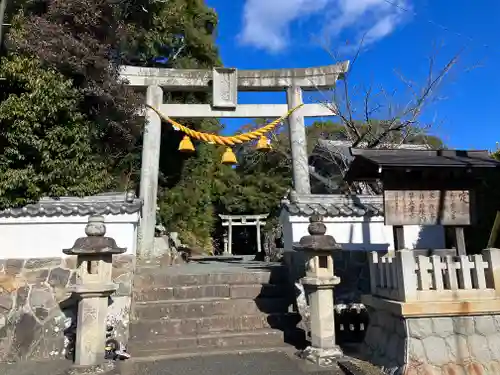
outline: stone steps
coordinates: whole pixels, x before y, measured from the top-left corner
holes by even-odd
[[[248,332],[238,332],[201,335],[186,337],[157,338],[138,341],[133,339],[129,347],[129,351],[135,357],[165,356],[169,355],[182,354],[187,356],[191,354],[198,354],[201,352],[213,352],[222,349],[226,351],[230,351],[234,350],[241,351],[256,349],[277,348],[282,348],[288,340],[295,340],[295,335],[300,335],[300,333],[289,334],[294,338],[289,338],[287,333],[279,330],[271,329]]]
[[[203,274],[204,268],[188,265],[184,268],[166,268],[155,266],[139,267],[134,279],[134,301],[128,348],[133,357],[138,357],[196,353],[201,351],[232,350],[246,350],[284,347],[286,340],[304,340],[304,333],[295,328],[300,320],[299,314],[289,313],[289,306],[293,300],[287,282],[286,270],[281,267],[246,269],[242,267],[224,272],[207,269]]]
[[[163,268],[151,267],[143,269],[139,268],[134,278],[134,286],[138,288],[149,288],[154,285],[156,287],[187,286],[230,285],[242,285],[275,284],[282,285],[287,283],[287,273],[282,269],[278,268],[270,270],[258,270],[250,272],[231,272],[198,274],[171,274]]]
[[[283,298],[232,299],[204,298],[193,300],[180,300],[149,302],[139,302],[135,304],[134,313],[134,318],[139,320],[143,319],[152,320],[197,318],[215,316],[235,316],[279,313],[287,313],[289,299],[285,297]]]
[[[297,314],[291,313],[283,314],[263,314],[253,315],[231,316],[226,315],[220,316],[211,316],[200,318],[176,319],[150,320],[139,320],[131,326],[130,333],[130,337],[138,341],[147,340],[154,337],[160,338],[167,337],[177,337],[216,334],[231,332],[235,333],[255,330],[284,329],[295,326],[301,320]]]
[[[139,288],[134,291],[134,299],[138,302],[180,300],[187,299],[210,298],[246,298],[269,297],[275,297],[284,295],[284,285],[268,284],[218,284],[212,285],[200,285],[174,286],[143,288]]]

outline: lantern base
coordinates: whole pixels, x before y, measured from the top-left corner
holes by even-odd
[[[305,349],[299,354],[300,358],[305,359],[319,366],[324,367],[328,367],[336,365],[338,360],[343,357],[343,353],[340,347],[336,346],[329,348],[322,349],[310,346]]]
[[[340,283],[340,277],[336,276],[330,277],[326,277],[310,276],[306,275],[306,277],[301,278],[300,281],[304,286],[308,286],[317,288],[318,289],[332,289],[337,285]]]
[[[103,363],[96,365],[91,365],[87,366],[81,365],[77,365],[73,364],[70,368],[67,369],[61,374],[66,375],[89,375],[98,374],[107,375],[105,374],[113,375],[110,373],[115,373],[116,368],[116,364],[111,361],[105,361],[103,357]]]

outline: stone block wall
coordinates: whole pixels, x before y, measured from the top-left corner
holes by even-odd
[[[370,325],[363,344],[363,352],[366,358],[374,364],[385,368],[388,373],[394,374],[417,375],[447,375],[458,374],[463,375],[500,374],[500,315],[455,316],[402,318],[381,310],[370,309]]]
[[[67,257],[63,258],[15,259],[0,259],[0,361],[16,361],[63,358],[67,354],[76,320],[76,302],[68,291],[68,287],[77,282],[76,267],[76,257]],[[115,327],[117,336],[121,340],[127,340],[131,301],[134,260],[133,255],[120,255],[113,258],[113,280],[118,286],[116,293],[110,298],[108,322]]]
[[[400,374],[405,363],[406,349],[405,345],[406,335],[406,328],[404,319],[393,315],[383,310],[375,309],[367,306],[369,317],[369,324],[362,347],[362,353],[365,359],[376,365],[385,368],[389,374],[393,374],[400,370]]]

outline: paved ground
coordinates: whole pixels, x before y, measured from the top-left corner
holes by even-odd
[[[154,359],[135,361],[121,362],[117,369],[109,373],[109,375],[328,375],[342,375],[347,374],[338,367],[322,368],[314,365],[297,358],[291,351],[276,351],[272,352],[263,352],[209,355],[186,358]],[[5,375],[65,375],[71,364],[63,361],[53,361],[34,364],[0,364],[0,374]],[[368,365],[362,365],[365,371],[358,374],[378,375],[380,372]]]
[[[167,360],[161,360],[153,362],[137,363],[133,364],[135,370],[131,374],[138,375],[233,375],[273,375],[300,374],[307,370],[303,362],[283,352],[271,352],[267,353],[231,354]],[[315,372],[325,369],[309,368]],[[332,370],[327,370],[328,373],[332,374]]]

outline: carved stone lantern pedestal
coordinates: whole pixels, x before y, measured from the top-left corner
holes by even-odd
[[[87,237],[78,238],[72,248],[63,250],[64,254],[77,256],[77,271],[78,279],[77,283],[71,291],[78,297],[77,329],[75,347],[75,359],[74,364],[79,367],[96,366],[105,362],[106,321],[107,316],[109,296],[113,294],[117,287],[112,281],[112,255],[125,253],[126,249],[117,247],[115,240],[109,237],[104,237],[106,230],[103,216],[95,216],[89,218],[85,231]]]
[[[326,235],[326,228],[320,216],[312,215],[308,229],[310,235],[302,238],[299,245],[294,249],[304,253],[306,261],[306,276],[300,279],[308,296],[310,313],[311,345],[301,353],[301,357],[322,366],[334,365],[337,359],[343,356],[342,350],[336,345],[335,338],[334,305],[334,297],[333,290],[336,285],[340,283],[340,278],[334,275],[333,252],[341,249],[332,236]]]

